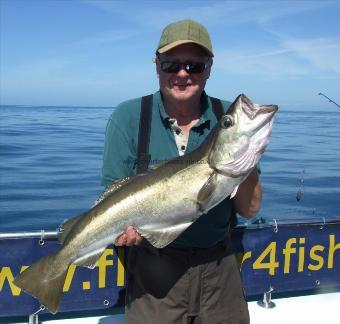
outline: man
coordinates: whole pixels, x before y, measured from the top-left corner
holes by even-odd
[[[246,217],[254,216],[259,209],[262,196],[262,188],[255,168],[245,181],[240,185],[234,199],[227,198],[195,222],[170,245],[162,249],[156,249],[138,234],[130,225],[114,244],[121,246],[130,246],[128,262],[128,277],[126,303],[126,323],[232,323],[249,323],[248,309],[245,301],[239,271],[230,244],[230,219],[234,211]],[[152,104],[148,152],[152,161],[168,160],[192,151],[200,145],[217,122],[217,117],[213,110],[212,99],[203,92],[213,64],[213,51],[209,35],[204,26],[191,20],[182,20],[169,25],[163,30],[156,53],[156,69],[161,90],[152,95]],[[138,163],[138,141],[141,129],[141,98],[121,103],[113,113],[107,125],[105,142],[102,185],[107,186],[120,179],[137,173]],[[227,109],[230,103],[222,100],[223,110]]]

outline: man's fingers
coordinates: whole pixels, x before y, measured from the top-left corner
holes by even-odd
[[[139,240],[140,240],[140,236],[132,226],[129,226],[126,230],[127,237],[127,241],[126,245],[128,246],[132,246],[133,245],[138,244]]]
[[[142,242],[143,238],[134,228],[132,228],[133,230],[133,236],[135,241],[134,243],[135,245],[139,245]]]
[[[125,233],[126,233],[128,237],[132,237],[134,236],[136,232],[134,228],[132,226],[128,226],[125,231]]]
[[[132,226],[129,226],[126,230],[125,232],[127,236],[127,240],[126,244],[127,246],[131,246],[134,245],[135,241],[135,231]]]
[[[128,238],[126,233],[124,233],[120,235],[116,240],[115,245],[120,246],[126,245],[127,241]]]
[[[143,242],[143,238],[138,232],[137,235],[135,244],[137,245],[141,244],[142,240]]]
[[[120,246],[125,245],[129,246],[136,245],[140,244],[143,239],[137,231],[131,226],[129,226],[124,233],[120,235],[117,239],[115,243],[115,245]]]

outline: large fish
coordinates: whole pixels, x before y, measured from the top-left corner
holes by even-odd
[[[123,180],[113,186],[101,201],[87,212],[66,222],[61,226],[62,232],[60,236],[61,248],[56,252],[41,259],[15,278],[14,284],[35,297],[52,313],[57,312],[67,271],[70,264],[93,268],[108,245],[112,244],[130,224],[155,247],[163,248],[173,241],[198,218],[231,194],[248,175],[256,165],[265,149],[272,129],[274,115],[278,108],[274,105],[254,105],[245,95],[239,95],[199,148],[191,153],[167,162],[146,174]]]

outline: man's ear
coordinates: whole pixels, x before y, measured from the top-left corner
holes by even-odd
[[[205,78],[209,79],[211,71],[211,68],[213,64],[213,60],[211,57],[209,64],[208,69],[207,67],[207,71],[206,74],[207,72],[207,77]]]
[[[157,78],[159,78],[160,70],[159,60],[156,56],[153,60],[154,64],[155,62],[156,68],[156,72]]]

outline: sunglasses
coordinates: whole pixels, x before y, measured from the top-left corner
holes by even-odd
[[[177,73],[183,68],[187,73],[192,74],[197,74],[201,73],[206,69],[208,65],[207,62],[202,62],[188,61],[184,62],[174,61],[160,61],[160,66],[163,72],[170,73]]]

